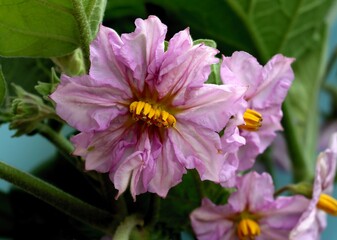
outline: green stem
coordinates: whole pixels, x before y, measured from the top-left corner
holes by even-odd
[[[113,234],[115,225],[119,220],[108,212],[106,211],[91,205],[81,200],[46,182],[30,174],[21,171],[0,161],[0,178],[1,178],[21,188],[28,193],[29,193],[54,207],[68,215],[80,221],[96,228],[108,234]]]
[[[234,0],[227,0],[228,5],[233,11],[242,21],[242,22],[245,26],[251,37],[260,59],[264,62],[266,62],[270,56],[270,55],[264,45],[260,35],[259,35],[257,30],[256,30],[254,25],[252,24],[252,20],[244,11],[242,7],[238,1]]]
[[[289,187],[287,186],[285,186],[281,188],[276,191],[275,190],[274,196],[275,198],[282,194],[284,192],[289,191]]]
[[[84,7],[82,3],[82,0],[72,0],[72,4],[74,9],[74,16],[79,28],[80,40],[80,46],[82,50],[85,66],[85,70],[88,74],[90,67],[90,50],[89,46],[91,41],[91,33],[90,26],[88,22],[87,16],[86,16]]]
[[[284,134],[287,141],[286,141],[293,168],[293,178],[295,182],[305,181],[311,178],[312,171],[305,158],[304,151],[303,147],[296,133],[295,124],[292,120],[289,111],[289,107],[286,101],[285,103],[284,101],[283,110],[284,115],[282,121],[284,128]]]
[[[141,226],[143,225],[143,221],[140,217],[139,215],[133,215],[126,217],[124,221],[119,225],[112,239],[125,240],[129,240],[130,238],[131,233],[134,228],[139,225]]]
[[[71,164],[75,166],[75,168],[82,172],[84,171],[84,162],[78,158],[74,157],[71,156],[71,154],[74,150],[74,149],[73,145],[69,142],[69,140],[65,138],[62,134],[53,130],[52,128],[45,124],[40,123],[36,128],[39,133],[53,144],[60,152]]]
[[[70,142],[61,134],[55,131],[47,125],[40,123],[37,127],[37,129],[41,135],[42,135],[48,139],[51,142],[64,154],[68,155],[68,156],[73,152],[74,148]]]

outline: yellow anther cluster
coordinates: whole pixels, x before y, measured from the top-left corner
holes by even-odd
[[[254,238],[259,235],[260,235],[261,232],[260,227],[258,224],[258,223],[251,219],[247,218],[244,218],[238,223],[237,228],[237,235],[240,240],[256,239]]]
[[[154,125],[158,127],[174,127],[176,123],[176,121],[175,117],[166,111],[161,109],[161,108],[154,107],[150,104],[146,102],[140,101],[135,101],[130,104],[129,109],[129,110],[133,117],[136,121],[141,120],[145,122],[149,125]]]
[[[243,116],[245,123],[244,125],[240,125],[239,128],[242,129],[250,131],[258,131],[262,124],[263,119],[261,114],[260,113],[256,111],[251,109],[247,109]]]
[[[330,195],[322,193],[319,198],[317,205],[317,209],[318,208],[324,211],[329,214],[334,215],[332,216],[337,216],[337,200],[330,196]]]

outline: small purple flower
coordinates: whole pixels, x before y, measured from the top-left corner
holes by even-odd
[[[251,172],[241,177],[238,177],[237,184],[237,191],[231,194],[226,205],[217,206],[208,199],[203,199],[201,207],[193,211],[190,216],[193,229],[196,235],[199,240],[241,240],[246,239],[269,240],[273,239],[284,240],[289,239],[289,234],[310,202],[302,196],[283,197],[273,198],[274,188],[271,177],[266,172],[260,175],[255,172]]]
[[[330,147],[324,151],[320,153],[317,159],[313,189],[312,198],[308,207],[301,217],[299,222],[291,233],[290,238],[292,240],[302,239],[311,240],[318,240],[320,233],[326,228],[326,213],[328,213],[337,216],[337,200],[331,197],[333,189],[335,175],[336,173],[337,151],[337,133],[334,133],[331,138]]]
[[[239,159],[239,170],[245,170],[252,167],[257,156],[265,150],[271,143],[276,136],[275,132],[283,129],[280,123],[282,116],[281,105],[285,98],[289,88],[294,78],[294,75],[291,66],[294,59],[285,57],[280,54],[274,56],[265,66],[261,66],[255,58],[249,54],[244,52],[234,52],[231,57],[224,57],[221,65],[220,72],[221,78],[224,84],[234,84],[238,86],[243,86],[248,87],[244,97],[248,104],[248,108],[243,115],[246,124],[239,126],[240,134],[246,141],[245,145],[241,146],[236,154]],[[223,142],[228,141],[225,138]],[[230,127],[231,133],[233,131]],[[240,113],[237,115],[240,117]]]
[[[139,19],[135,20],[136,28],[134,32],[119,36],[114,30],[101,26],[97,36],[90,46],[91,65],[90,74],[77,77],[62,75],[60,84],[51,97],[56,103],[56,112],[80,133],[71,139],[75,147],[74,155],[80,156],[85,159],[86,170],[95,170],[103,173],[108,172],[111,180],[119,191],[118,196],[124,192],[129,185],[133,196],[149,191],[165,197],[169,189],[179,183],[187,169],[197,169],[202,180],[209,180],[223,183],[235,176],[236,167],[231,164],[222,153],[222,145],[218,134],[225,126],[230,117],[245,108],[243,95],[246,88],[222,85],[204,84],[210,73],[211,65],[218,62],[216,49],[200,44],[194,45],[188,29],[178,32],[169,41],[167,51],[163,50],[167,28],[156,16],[150,16],[147,20]]]

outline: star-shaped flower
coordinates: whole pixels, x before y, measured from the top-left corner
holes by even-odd
[[[89,75],[74,77],[62,75],[60,84],[51,97],[56,103],[56,112],[80,133],[71,139],[75,146],[75,150],[73,154],[84,158],[86,169],[104,173],[108,172],[111,180],[119,191],[118,196],[124,192],[129,185],[133,196],[149,191],[165,197],[169,189],[179,183],[187,169],[195,169],[199,172],[201,179],[224,183],[234,177],[236,168],[224,156],[218,132],[224,128],[228,120],[239,111],[244,111],[245,107],[243,95],[246,88],[223,85],[204,84],[210,73],[212,64],[217,63],[217,50],[202,44],[194,45],[188,29],[178,32],[169,40],[166,52],[164,44],[167,28],[157,17],[151,16],[145,20],[139,19],[135,20],[136,28],[133,33],[119,35],[112,29],[101,26],[97,36],[90,46],[91,66]]]
[[[230,124],[228,129],[229,133],[225,132],[223,142],[228,148],[228,135],[234,134],[236,139],[245,138],[239,141],[240,148],[235,153],[239,160],[239,170],[245,170],[251,167],[254,163],[257,156],[261,153],[269,146],[276,136],[276,131],[283,129],[280,123],[282,116],[282,112],[281,107],[293,80],[294,76],[291,65],[294,59],[285,57],[280,54],[274,56],[265,66],[261,66],[256,59],[256,58],[245,52],[234,52],[231,57],[224,57],[220,69],[221,78],[224,84],[234,84],[238,86],[244,86],[248,88],[244,97],[248,104],[246,111],[238,114],[240,118],[242,114],[246,124],[239,126],[237,133],[233,133],[233,123]],[[230,121],[235,121],[237,117],[235,117]],[[234,144],[239,145],[237,140]]]
[[[260,175],[255,172],[251,172],[241,177],[238,177],[237,184],[237,191],[231,194],[226,205],[217,206],[208,199],[203,199],[202,206],[193,211],[190,216],[193,229],[196,235],[199,240],[243,240],[250,239],[269,240],[274,239],[283,240],[288,240],[290,232],[297,223],[301,215],[305,210],[309,203],[307,199],[302,196],[280,197],[273,199],[274,187],[271,177],[266,172]]]
[[[311,201],[310,204],[306,210],[302,215],[299,222],[291,233],[290,238],[291,240],[300,239],[315,240],[319,239],[320,234],[325,228],[327,224],[326,221],[326,212],[337,217],[337,200],[331,196],[333,189],[334,181],[336,172],[337,154],[337,133],[335,133],[331,136],[331,140],[329,148],[319,154],[316,165],[315,176]]]

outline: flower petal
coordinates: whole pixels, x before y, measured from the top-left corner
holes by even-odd
[[[190,123],[182,120],[177,123],[176,127],[169,132],[169,137],[176,155],[180,162],[188,169],[197,169],[202,180],[210,180],[218,183],[221,182],[220,176],[220,172],[227,160],[221,152],[221,146],[219,134],[208,129]]]
[[[112,120],[119,115],[124,114],[129,110],[121,104],[125,96],[123,93],[116,89],[102,85],[96,82],[88,76],[73,77],[71,78],[65,75],[62,75],[61,82],[54,93],[50,96],[52,100],[56,102],[56,113],[62,118],[67,121],[68,124],[81,131],[102,130],[107,128]]]
[[[263,68],[262,73],[263,80],[259,86],[255,94],[254,98],[252,98],[252,105],[253,109],[261,109],[266,108],[275,105],[280,107],[285,98],[292,82],[294,78],[294,74],[290,64],[295,60],[292,58],[287,58],[280,54],[273,57]]]
[[[322,181],[321,186],[322,184],[322,189],[325,193],[332,194],[332,193],[334,182],[336,172],[337,154],[337,133],[333,133],[330,139],[329,148],[324,151],[325,152],[320,153],[317,160],[316,171],[315,176],[319,175]]]
[[[238,177],[237,182],[237,188],[238,190],[231,195],[228,200],[228,203],[232,206],[235,211],[240,212],[244,211],[249,206],[249,211],[253,212],[258,212],[266,206],[273,202],[274,186],[271,178],[269,174],[265,173],[259,174],[255,172],[250,172],[241,177]]]
[[[71,140],[75,146],[75,150],[73,154],[83,157],[85,160],[85,164],[86,170],[95,170],[101,172],[105,172],[112,171],[115,167],[119,165],[121,160],[125,154],[131,154],[128,149],[133,147],[133,150],[136,143],[136,135],[133,133],[137,131],[136,127],[131,127],[127,128],[125,125],[125,121],[126,121],[128,117],[122,117],[112,123],[109,128],[103,131],[95,132],[88,132],[90,133],[83,132],[71,138]],[[131,150],[133,154],[134,151]]]
[[[190,215],[191,222],[193,229],[197,236],[198,240],[220,240],[218,239],[229,240],[234,239],[235,229],[233,222],[226,219],[226,217],[234,213],[229,206],[217,206],[205,197],[202,201],[202,206],[194,210]]]
[[[261,153],[259,145],[260,145],[260,138],[258,134],[254,132],[249,132],[251,133],[245,134],[243,130],[241,133],[242,137],[244,137],[246,141],[246,144],[240,147],[236,153],[239,160],[239,165],[238,170],[242,171],[252,168],[256,160],[256,157]]]
[[[126,34],[122,34],[121,37],[123,45],[120,49],[119,54],[123,62],[132,72],[133,79],[130,79],[135,87],[141,92],[143,91],[144,84],[148,74],[156,75],[158,67],[161,63],[161,60],[164,53],[164,41],[167,31],[167,27],[155,16],[150,16],[145,20],[139,18],[135,20],[136,30],[132,33]]]
[[[222,80],[224,84],[230,84],[247,87],[247,91],[245,95],[245,99],[249,100],[254,96],[256,91],[258,87],[262,81],[262,66],[258,62],[254,56],[242,51],[234,52],[231,57],[223,57],[223,60],[221,64],[220,71],[220,75]]]
[[[260,222],[261,230],[266,239],[289,239],[289,235],[291,230],[295,227],[299,220],[303,212],[306,210],[311,201],[302,196],[293,196],[291,197],[279,197],[270,205],[266,208],[261,211],[262,217]]]
[[[231,117],[239,112],[244,112],[246,108],[246,101],[242,98],[247,88],[243,88],[226,85],[220,85],[206,84],[202,87],[186,92],[185,97],[185,103],[178,108],[183,111],[176,115],[177,120],[182,119],[191,122],[197,125],[219,132],[225,127]]]
[[[91,63],[90,72],[90,76],[102,85],[108,85],[118,89],[123,90],[128,96],[132,96],[128,83],[126,80],[127,79],[125,66],[121,63],[120,59],[117,55],[119,50],[123,43],[117,33],[112,29],[105,27],[101,25],[97,35],[90,45],[90,57]]]
[[[159,74],[156,84],[156,88],[159,94],[159,98],[162,98],[167,95],[176,96],[173,105],[179,105],[180,102],[184,100],[184,93],[187,88],[200,87],[207,80],[211,70],[210,65],[218,62],[218,60],[215,56],[218,52],[216,49],[200,44],[194,46],[188,29],[187,29],[174,35],[169,42],[168,50],[165,52]]]
[[[136,187],[138,184],[139,179],[139,175],[141,171],[143,158],[142,159],[141,151],[137,151],[129,155],[125,160],[124,158],[113,173],[110,173],[110,178],[118,192],[116,199],[123,193],[124,193],[127,188],[131,182],[130,190],[135,201],[135,195],[141,193],[146,192],[146,188],[145,190],[142,185],[136,189]]]
[[[155,160],[155,165],[154,174],[153,178],[149,184],[149,192],[157,193],[160,197],[166,197],[167,193],[168,193],[169,189],[176,185],[182,181],[182,177],[186,172],[185,168],[182,163],[180,163],[172,146],[173,144],[167,136],[163,140],[162,147],[158,155]]]

